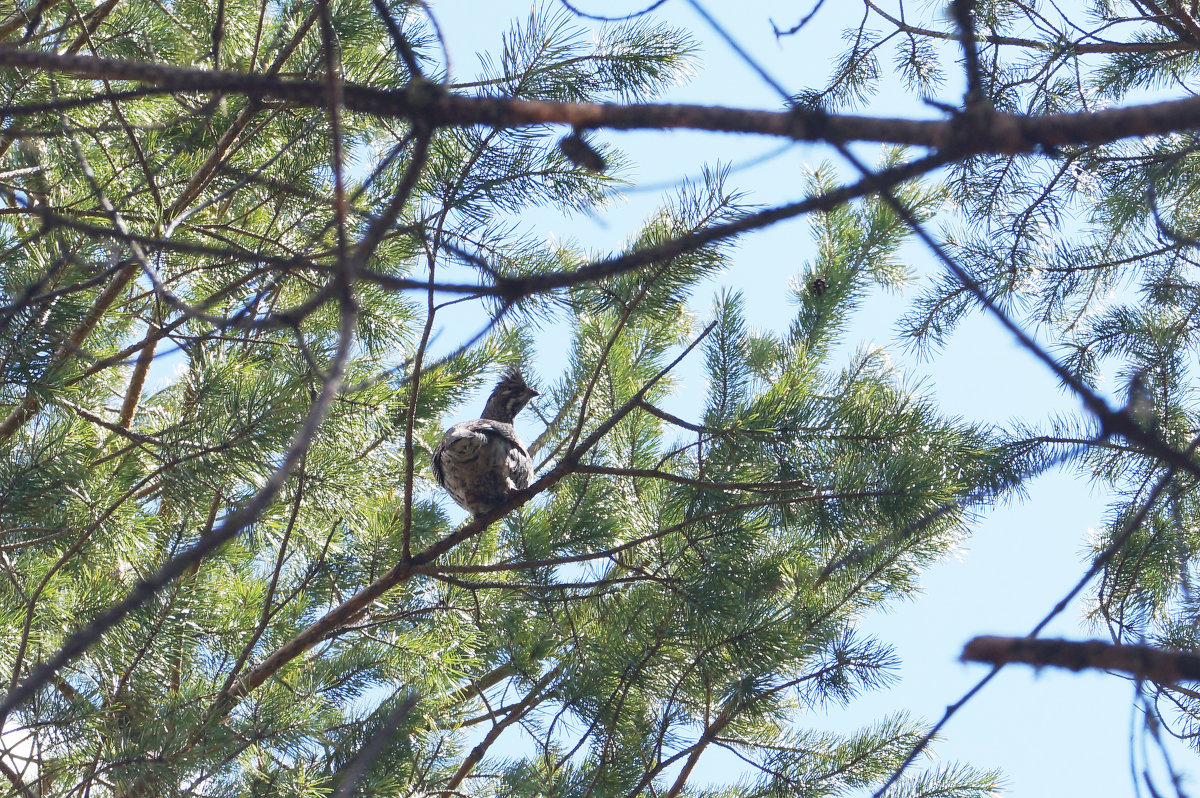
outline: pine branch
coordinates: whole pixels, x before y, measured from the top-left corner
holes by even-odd
[[[715,132],[753,133],[802,141],[823,141],[840,144],[865,141],[934,148],[961,158],[983,154],[1039,153],[1063,147],[1105,144],[1129,138],[1179,133],[1200,126],[1200,97],[1087,112],[1029,116],[984,109],[979,113],[943,121],[921,121],[899,118],[886,119],[836,114],[797,107],[781,112],[693,105],[572,103],[453,95],[433,84],[417,82],[403,89],[379,89],[352,84],[344,85],[346,110],[420,122],[431,127],[484,125],[501,129],[560,123],[583,129],[687,129]],[[0,110],[10,116],[65,109],[93,103],[187,91],[243,94],[253,100],[279,99],[298,107],[326,108],[326,90],[323,83],[280,79],[269,75],[211,71],[86,56],[73,56],[0,47],[0,66],[35,69],[93,79],[125,80],[150,84],[145,88],[35,104],[6,106]]]
[[[607,559],[700,523],[747,510],[771,507],[789,506],[798,503],[794,495],[768,499],[737,503],[695,516],[635,538],[604,550],[574,555],[567,555],[537,560],[513,561],[474,565],[418,565],[413,568],[413,573],[482,573],[537,569]],[[899,495],[899,491],[845,491],[835,493],[811,496],[811,500],[855,498],[874,498]]]
[[[991,636],[978,636],[965,645],[961,657],[963,661],[987,663],[997,666],[1020,662],[1037,667],[1052,666],[1078,671],[1089,668],[1122,672],[1140,680],[1148,680],[1164,685],[1200,681],[1200,655],[1143,645],[1121,645],[1098,640],[1086,641],[1071,641],[1060,639],[1038,639]]]
[[[384,575],[352,596],[311,624],[285,644],[278,647],[257,666],[246,672],[224,695],[224,702],[212,717],[222,717],[233,709],[238,699],[248,695],[287,664],[363,613],[377,599],[412,576],[418,568],[432,564],[442,555],[484,530],[491,524],[551,487],[574,471],[579,459],[594,447],[616,424],[633,410],[655,384],[678,365],[713,329],[715,323],[707,328],[674,360],[644,384],[642,388],[563,458],[558,465],[525,490],[513,492],[505,503],[488,513],[477,516],[457,531],[396,565]]]
[[[508,727],[520,720],[523,716],[540,703],[548,699],[552,695],[544,690],[562,671],[564,665],[560,663],[545,674],[528,692],[524,699],[513,708],[504,719],[494,725],[463,761],[446,785],[446,790],[456,790],[483,757],[488,749]]]
[[[1192,39],[1194,44],[1200,45],[1200,24],[1184,7],[1180,0],[1166,0],[1172,12]]]
[[[86,626],[73,633],[53,655],[35,667],[25,680],[12,686],[0,702],[0,723],[16,708],[32,698],[61,668],[81,655],[103,635],[165,587],[256,520],[272,501],[306,451],[338,391],[352,344],[356,306],[347,295],[342,304],[339,345],[334,363],[280,465],[251,501],[228,515],[218,530],[186,551],[168,561],[153,574],[137,583],[125,599],[107,609]]]
[[[503,681],[516,673],[516,669],[511,661],[507,661],[446,696],[446,701],[449,706],[454,706],[477,696],[482,696],[485,691]]]
[[[1109,545],[1094,558],[1088,569],[1072,588],[1039,622],[1026,637],[1032,641],[1056,617],[1061,613],[1084,588],[1116,555],[1142,525],[1163,493],[1175,478],[1175,468],[1169,468],[1156,483],[1138,509],[1124,524],[1121,531]],[[986,687],[999,672],[1003,665],[998,663],[992,670],[945,710],[942,716],[917,743],[871,798],[881,798],[900,777],[956,713]],[[1196,437],[1184,453],[1190,456],[1200,445],[1200,437]]]
[[[982,307],[995,318],[1028,351],[1040,361],[1078,396],[1087,410],[1099,420],[1102,438],[1111,435],[1120,435],[1141,446],[1150,454],[1172,468],[1200,477],[1200,464],[1188,454],[1173,447],[1154,431],[1146,429],[1126,408],[1112,409],[1106,400],[1063,366],[1040,345],[996,303],[958,262],[947,254],[945,247],[936,241],[903,202],[899,200],[890,188],[880,188],[880,194],[932,253],[967,290]],[[839,147],[840,153],[868,179],[871,173],[855,156],[843,147]]]
[[[156,320],[148,324],[141,351],[138,357],[128,383],[118,421],[119,426],[126,429],[131,426],[139,404],[147,375],[153,362],[156,348],[157,337],[160,327]],[[157,318],[157,303],[154,310]]]
[[[167,218],[171,220],[166,229],[173,229],[181,221],[179,217],[196,198],[216,173],[221,163],[228,157],[235,142],[262,108],[258,103],[250,102],[239,113],[237,117],[224,133],[205,162],[194,172],[192,177],[167,212]],[[272,76],[277,74],[299,45],[319,16],[318,8],[314,5],[286,44],[281,47],[275,58],[265,71],[265,75]]]
[[[1097,42],[1075,41],[1065,45],[1069,52],[1077,55],[1174,52],[1193,51],[1196,47],[1195,43],[1180,41],[1158,42],[1119,42],[1115,41]],[[866,6],[901,32],[925,38],[949,41],[961,41],[963,33],[934,30],[910,24],[888,13],[872,0],[862,0]],[[977,43],[1053,52],[1064,45],[1056,41],[1046,41],[993,34],[974,34]]]
[[[75,39],[64,51],[69,54],[74,54],[84,46],[116,7],[120,0],[105,0],[102,4],[94,8],[81,18],[77,18],[77,22],[81,24],[82,29]],[[52,0],[55,4],[57,0]]]
[[[819,500],[836,497],[843,498],[849,495],[876,496],[892,493],[869,491],[851,494],[845,492],[819,488],[806,480],[762,481],[756,482],[716,482],[700,479],[696,479],[656,469],[625,468],[580,464],[576,470],[580,473],[587,473],[638,478],[658,479],[704,490],[724,490],[771,493],[806,491],[809,495],[793,496],[792,501]]]
[[[384,751],[385,746],[393,742],[393,738],[402,723],[417,705],[419,696],[415,693],[410,693],[388,716],[377,731],[367,742],[343,772],[341,782],[333,798],[349,798],[353,796],[358,782]]]
[[[35,788],[25,784],[20,774],[15,771],[3,758],[0,758],[0,772],[7,778],[19,795],[24,796],[24,798],[39,798],[38,794]]]
[[[115,275],[94,302],[86,317],[71,333],[55,352],[52,358],[56,364],[62,364],[65,360],[78,352],[81,346],[110,307],[116,302],[137,272],[137,263],[130,263]],[[36,414],[42,405],[35,394],[27,391],[25,396],[0,424],[0,444],[6,441]]]

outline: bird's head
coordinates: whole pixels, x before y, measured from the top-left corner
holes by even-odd
[[[528,385],[520,370],[511,366],[500,379],[487,401],[481,418],[499,421],[511,424],[515,417],[538,392]]]

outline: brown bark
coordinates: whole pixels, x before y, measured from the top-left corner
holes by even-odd
[[[854,142],[865,141],[935,148],[962,157],[983,153],[1006,154],[1030,153],[1063,146],[1103,144],[1126,138],[1166,134],[1200,127],[1200,97],[1088,112],[1027,116],[980,109],[968,116],[932,121],[833,114],[804,108],[776,111],[677,104],[599,104],[540,101],[454,95],[435,84],[418,81],[402,89],[382,89],[350,84],[343,86],[346,110],[416,120],[431,127],[480,125],[507,128],[552,124],[620,130],[649,129],[683,129],[760,134],[804,141]],[[158,64],[30,51],[0,46],[0,66],[45,70],[83,78],[123,80],[148,84],[135,95],[197,90],[241,94],[259,100],[270,98],[302,107],[324,108],[328,101],[324,82],[285,80],[270,75],[201,70]],[[7,108],[10,114],[110,100],[106,95]]]
[[[962,660],[1001,665],[1019,662],[1037,667],[1052,666],[1078,671],[1089,668],[1120,672],[1162,684],[1173,684],[1186,681],[1200,681],[1200,655],[1140,645],[1119,645],[1096,640],[1079,642],[1058,639],[1048,640],[991,636],[980,636],[968,642],[962,653]]]

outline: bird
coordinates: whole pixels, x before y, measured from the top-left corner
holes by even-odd
[[[455,424],[447,430],[433,453],[432,464],[436,480],[461,507],[476,516],[484,514],[503,504],[511,492],[527,488],[533,478],[534,468],[528,452],[513,426],[514,418],[538,392],[529,386],[519,368],[510,367],[501,377],[488,399],[480,418]]]

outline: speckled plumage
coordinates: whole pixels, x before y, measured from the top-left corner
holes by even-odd
[[[456,424],[447,430],[433,454],[433,468],[436,479],[459,505],[475,515],[486,513],[503,503],[510,492],[528,487],[533,477],[532,462],[512,423],[516,415],[537,392],[527,385],[521,372],[514,368],[504,374],[491,394],[479,419]]]

